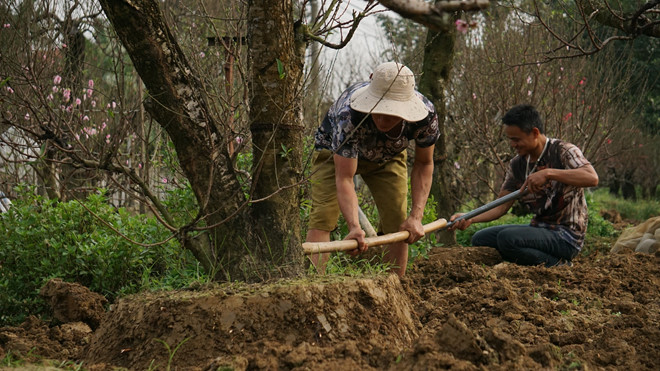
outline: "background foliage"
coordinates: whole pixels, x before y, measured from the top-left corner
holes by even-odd
[[[124,208],[116,209],[108,204],[105,194],[101,192],[91,194],[83,201],[60,202],[35,195],[32,187],[24,187],[16,191],[21,195],[14,203],[8,213],[0,214],[0,238],[2,245],[0,252],[0,323],[19,322],[29,314],[42,314],[46,308],[38,293],[41,287],[51,278],[60,278],[69,282],[77,282],[105,296],[111,301],[120,295],[137,292],[144,289],[181,287],[193,280],[204,280],[205,276],[200,272],[195,259],[182,249],[163,226],[154,218],[128,212]]]

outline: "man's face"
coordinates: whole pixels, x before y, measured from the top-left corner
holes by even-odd
[[[380,114],[371,114],[373,120],[378,130],[385,133],[391,130],[404,120],[399,117],[395,116]]]
[[[537,138],[539,134],[538,129],[534,128],[531,133],[526,133],[517,126],[511,125],[504,125],[504,132],[509,141],[510,146],[516,151],[518,155],[523,156],[529,155],[536,148],[537,144]]]

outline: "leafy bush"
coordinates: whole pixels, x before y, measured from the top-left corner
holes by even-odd
[[[116,209],[108,204],[103,192],[91,195],[83,202],[74,201],[66,202],[45,199],[34,194],[32,189],[24,188],[8,213],[0,214],[0,319],[0,323],[14,323],[22,321],[27,314],[43,314],[46,308],[38,293],[43,284],[52,278],[58,277],[70,282],[77,282],[105,296],[112,302],[118,295],[137,292],[141,289],[157,286],[180,286],[192,275],[198,274],[193,257],[181,250],[175,239],[171,238],[169,232],[154,219],[139,215],[132,215],[123,209]]]

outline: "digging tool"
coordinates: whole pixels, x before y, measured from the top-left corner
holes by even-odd
[[[495,200],[465,214],[453,221],[449,223],[442,218],[423,226],[425,234],[437,230],[443,230],[450,227],[458,221],[471,218],[510,201],[516,200],[528,192],[526,189],[522,192],[518,190]],[[356,249],[358,245],[356,240],[345,240],[326,242],[306,242],[302,244],[305,255],[341,251],[348,251]],[[409,231],[400,231],[380,236],[370,237],[365,238],[368,247],[376,246],[398,242],[407,240],[409,236]]]
[[[528,193],[527,189],[523,190],[525,191],[518,190],[495,200],[477,208],[457,218],[453,221],[449,222],[445,228],[449,228],[450,227],[459,221],[469,219],[492,209],[496,207],[506,203],[517,199]]]

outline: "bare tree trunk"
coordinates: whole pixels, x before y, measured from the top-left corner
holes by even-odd
[[[248,48],[251,77],[250,86],[250,125],[253,147],[253,200],[260,200],[254,203],[252,210],[254,246],[258,265],[266,279],[271,274],[289,276],[299,274],[302,268],[303,256],[301,241],[301,227],[299,211],[300,199],[299,183],[302,179],[302,144],[304,128],[302,121],[301,93],[304,59],[305,43],[296,39],[293,15],[293,5],[291,1],[266,0],[262,1],[249,1],[248,6]]]
[[[51,142],[47,140],[44,146],[43,145],[44,151],[41,158],[31,164],[39,179],[45,195],[50,199],[62,200],[62,195],[60,191],[60,185],[57,176],[57,171],[55,165],[55,158],[57,155],[57,151],[53,150]]]
[[[165,22],[157,2],[153,0],[100,0],[103,9],[129,54],[135,67],[149,92],[149,100],[145,103],[147,111],[165,130],[173,142],[182,170],[190,183],[200,208],[199,217],[209,229],[200,237],[190,238],[188,233],[199,224],[182,227],[178,236],[184,247],[190,249],[203,266],[220,280],[241,279],[248,274],[242,261],[251,254],[247,249],[245,232],[251,224],[245,211],[246,200],[231,163],[226,144],[226,139],[211,115],[202,84],[185,57]],[[263,226],[267,231],[271,226]]]
[[[448,139],[446,134],[445,121],[446,115],[445,88],[449,81],[454,56],[455,44],[455,30],[449,22],[439,31],[428,30],[425,48],[422,77],[420,83],[420,92],[424,94],[434,103],[438,116],[438,123],[441,135],[436,143],[434,155],[434,165],[433,184],[430,193],[437,203],[437,215],[448,217],[456,210],[457,205],[452,196],[454,192],[451,179],[453,175],[450,169],[451,163],[448,147]],[[456,244],[454,231],[442,231],[438,233],[438,242],[448,244]]]

